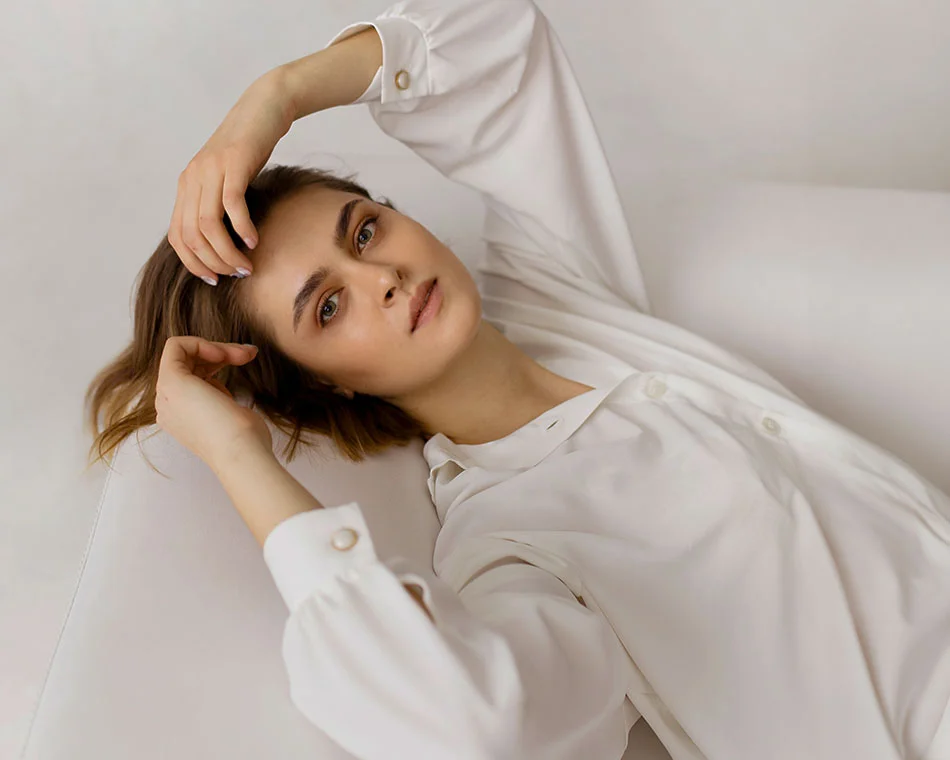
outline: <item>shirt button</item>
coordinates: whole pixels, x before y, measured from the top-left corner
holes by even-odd
[[[781,432],[781,427],[777,421],[769,417],[765,417],[762,421],[763,427],[770,432],[776,435]]]
[[[405,90],[409,88],[410,78],[408,72],[405,70],[399,70],[395,76],[395,83],[398,89]]]
[[[338,550],[345,551],[350,549],[358,542],[358,535],[355,530],[348,528],[344,528],[336,532],[331,539],[331,543],[334,548]]]
[[[661,398],[667,389],[666,384],[662,381],[653,377],[649,382],[647,388],[647,394],[652,398]]]

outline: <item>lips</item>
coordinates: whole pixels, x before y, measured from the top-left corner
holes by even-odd
[[[415,330],[420,314],[426,303],[432,288],[436,282],[436,278],[433,278],[421,284],[417,289],[410,303],[411,327],[411,331]]]

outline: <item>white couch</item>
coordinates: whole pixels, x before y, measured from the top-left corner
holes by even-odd
[[[818,410],[900,456],[945,491],[950,491],[950,410],[945,391],[950,374],[950,194],[751,183],[707,187],[671,200],[659,213],[632,226],[656,316],[689,328],[758,363]],[[171,479],[160,477],[145,464],[134,442],[126,442],[106,482],[70,609],[41,695],[23,755],[26,760],[195,760],[199,758],[343,760],[349,757],[297,712],[290,701],[279,651],[286,612],[256,545],[210,470],[162,432],[142,444],[151,461]],[[419,444],[356,466],[332,455],[304,454],[288,469],[326,505],[360,501],[382,557],[398,554],[429,563],[438,525],[425,485],[427,473]],[[633,728],[625,760],[659,760],[667,754],[642,720]]]

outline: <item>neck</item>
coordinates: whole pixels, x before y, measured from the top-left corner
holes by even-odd
[[[391,401],[420,421],[428,431],[441,433],[457,444],[481,444],[504,437],[551,408],[591,388],[553,373],[541,366],[486,321],[482,320],[477,336],[464,353],[433,383],[409,396]]]

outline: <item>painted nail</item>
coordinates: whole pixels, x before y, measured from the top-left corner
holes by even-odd
[[[253,249],[256,245],[256,241],[249,237],[248,237],[243,238],[243,239],[248,248]]]
[[[251,274],[250,270],[243,267],[238,267],[236,271],[241,278],[249,276]]]
[[[209,276],[203,276],[200,278],[210,285],[215,286],[217,285],[217,281],[216,279]]]

